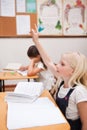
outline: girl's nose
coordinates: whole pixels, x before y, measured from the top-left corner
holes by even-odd
[[[59,63],[55,66],[58,68],[59,68],[60,64]]]
[[[59,64],[57,64],[56,67],[57,70],[59,70]]]

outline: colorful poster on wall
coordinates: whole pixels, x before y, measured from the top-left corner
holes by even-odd
[[[41,35],[50,35],[67,36],[65,35],[72,36],[77,36],[81,35],[83,36],[87,35],[87,0],[37,0],[37,17],[38,31],[39,31]]]
[[[87,33],[87,9],[86,0],[64,0],[63,16],[64,21],[63,24],[63,29],[64,35],[76,35],[74,36],[79,35],[86,35]]]
[[[87,37],[87,0],[0,0],[0,37],[7,37],[9,36],[14,37],[20,36],[18,37],[25,36],[23,37],[29,36],[31,37],[30,29],[35,28],[35,24],[37,25],[40,36],[48,36],[46,37],[55,36],[62,37],[60,36],[68,37],[66,36],[74,37],[74,36],[78,37],[82,36],[83,37]]]
[[[37,18],[38,22],[37,20],[38,26],[38,30],[40,33],[40,34],[44,35],[42,34],[49,35],[62,35],[62,1],[60,0],[37,0]]]

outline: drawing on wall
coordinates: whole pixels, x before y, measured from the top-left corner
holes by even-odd
[[[31,36],[30,30],[33,28],[35,28],[35,24],[37,25],[40,36],[49,36],[47,37],[54,36],[60,36],[58,37],[65,36],[80,36],[84,37],[83,36],[87,37],[87,0],[0,0],[0,27],[1,25],[0,32],[0,37],[10,37],[8,36],[15,37],[20,37],[25,36],[23,37]]]
[[[36,0],[26,0],[26,12],[32,13],[36,13]]]
[[[37,18],[38,30],[43,36],[43,34],[48,35],[65,35],[63,36],[68,35],[76,36],[83,35],[87,35],[87,1],[85,0],[40,0],[42,1],[38,0],[37,1],[37,16],[38,14]]]
[[[71,0],[65,0],[64,3],[64,8],[63,13],[64,11],[63,17],[64,15],[64,23],[63,28],[64,26],[63,30],[64,28],[64,35],[86,35],[87,31],[86,27],[87,25],[87,15],[86,17],[87,13],[86,0],[73,0],[75,1]]]
[[[44,34],[51,35],[49,34],[54,35],[61,35],[62,33],[62,11],[61,13],[62,9],[61,11],[62,5],[61,0],[41,0],[41,1],[39,0],[37,6],[37,18],[38,22],[37,20],[38,26],[38,31],[41,33],[39,34]]]

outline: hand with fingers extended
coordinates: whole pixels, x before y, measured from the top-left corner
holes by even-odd
[[[39,38],[39,34],[37,26],[35,24],[35,30],[33,29],[31,30],[31,34],[33,42],[36,43],[38,42]]]

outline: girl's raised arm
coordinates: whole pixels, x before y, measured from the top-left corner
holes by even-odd
[[[48,69],[53,73],[56,78],[58,78],[58,74],[57,69],[55,65],[50,58],[42,46],[39,41],[39,35],[37,27],[36,26],[36,30],[32,29],[31,33],[33,41],[35,44],[44,62]]]

